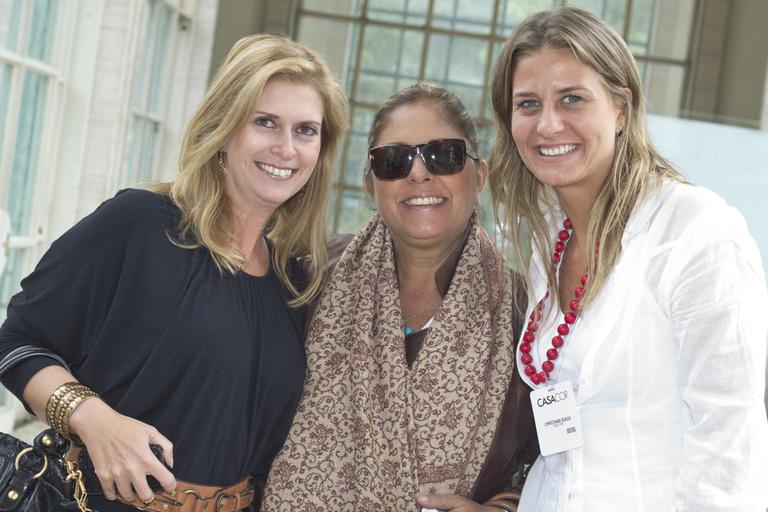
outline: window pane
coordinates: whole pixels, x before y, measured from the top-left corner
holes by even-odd
[[[0,162],[2,159],[2,141],[5,140],[5,128],[8,106],[10,83],[12,76],[12,69],[11,65],[5,64],[0,66]]]
[[[478,135],[479,157],[488,160],[490,159],[491,151],[493,145],[494,133],[495,133],[493,125],[487,122],[477,122]]]
[[[351,91],[351,76],[350,71],[355,61],[357,34],[356,24],[349,22],[330,20],[307,15],[300,18],[297,40],[323,55],[334,73],[345,87],[345,92],[349,95]]]
[[[430,41],[427,61],[426,77],[431,80],[445,81],[451,83],[482,86],[485,81],[485,71],[488,54],[488,41],[454,36],[435,34]]]
[[[653,63],[647,63],[643,68],[643,83],[648,99],[650,113],[671,116],[677,116],[679,112],[683,86],[684,72],[684,66]]]
[[[20,20],[22,0],[0,0],[0,44],[4,46],[9,50],[16,51],[18,47],[18,37],[20,25]]]
[[[6,316],[6,310],[10,298],[20,290],[22,260],[23,250],[10,250],[8,256],[5,268],[0,278],[0,318],[4,320]]]
[[[653,27],[648,47],[649,54],[660,57],[683,59],[687,58],[694,13],[694,0],[656,0],[655,5],[656,12],[653,22]]]
[[[16,141],[12,159],[9,189],[5,203],[10,216],[12,233],[19,235],[29,234],[33,195],[39,157],[40,138],[43,127],[43,117],[48,83],[48,79],[28,71],[24,79],[22,100],[16,134]],[[0,278],[0,308],[4,314],[9,298],[18,291],[24,250],[13,250],[9,252],[5,270]],[[7,65],[5,78],[10,75]]]
[[[152,73],[150,77],[149,88],[148,112],[153,115],[159,115],[159,112],[164,85],[164,78],[168,75],[164,71],[168,49],[168,44],[172,34],[171,33],[172,13],[170,9],[165,3],[161,3],[159,7],[157,26],[155,36],[155,44],[153,50],[153,58]]]
[[[340,233],[356,233],[372,216],[375,212],[372,209],[372,204],[366,193],[362,191],[358,192],[354,191],[344,191],[342,194],[342,203],[337,232]]]
[[[499,0],[502,4],[499,9],[496,32],[507,37],[517,25],[526,17],[536,12],[544,10],[551,9],[560,5],[559,0]]]
[[[480,112],[480,106],[482,99],[482,92],[483,88],[480,86],[467,86],[455,84],[446,84],[446,88],[447,88],[457,95],[468,109],[473,117],[477,117]]]
[[[363,102],[377,104],[381,103],[388,97],[395,92],[397,84],[395,77],[391,76],[361,72],[358,79],[357,92],[354,100]]]
[[[138,110],[143,111],[145,107],[148,77],[150,71],[149,66],[152,55],[151,46],[156,9],[155,8],[157,0],[146,0],[143,15],[142,36],[140,40],[140,44],[137,70],[133,85],[132,106]]]
[[[354,97],[355,101],[379,104],[396,91],[398,83],[397,78],[405,78],[411,81],[417,80],[422,45],[424,37],[422,32],[369,25],[364,35],[358,82]]]
[[[157,122],[145,120],[144,125],[141,149],[141,158],[138,170],[138,181],[145,181],[153,179],[156,149],[156,143],[160,127]]]
[[[136,180],[137,173],[136,169],[140,161],[140,149],[141,133],[143,121],[133,115],[126,145],[127,149],[128,148],[123,166],[122,174],[118,185],[121,187],[127,186]]]
[[[369,0],[367,18],[371,20],[378,20],[390,22],[421,25],[426,24],[426,17],[428,6],[428,0]]]
[[[27,233],[29,229],[29,223],[32,199],[39,155],[40,136],[43,126],[44,110],[48,81],[45,77],[27,71],[24,81],[22,99],[17,130],[17,135],[11,170],[9,194],[6,202],[12,223],[12,229],[14,233]]]
[[[350,139],[347,157],[345,160],[344,179],[345,185],[355,187],[364,187],[363,177],[363,173],[367,160],[367,152],[368,148],[367,135],[354,134],[350,134]]]
[[[418,32],[393,28],[369,25],[364,36],[361,60],[361,69],[394,75],[400,71],[413,73],[418,71],[418,57],[414,58],[414,54],[420,54],[420,44],[415,48],[405,45],[407,39],[411,42],[418,42],[423,36]]]
[[[489,80],[486,86],[488,90],[487,95],[487,100],[484,112],[478,112],[477,115],[481,115],[483,119],[491,121],[493,117],[493,110],[490,83],[490,77],[493,73],[493,69],[502,50],[504,43],[497,42],[492,44],[491,68],[489,74]]]
[[[631,50],[637,55],[645,55],[650,54],[652,33],[653,29],[653,22],[656,17],[656,0],[634,0],[633,4],[629,30],[627,37],[627,42]]]
[[[576,7],[589,11],[605,20],[621,35],[623,31],[627,0],[568,0],[567,4]]]
[[[437,83],[457,93],[471,111],[475,114],[479,113],[482,90],[484,84],[489,41],[463,37],[435,34],[430,39],[425,76],[427,80]]]
[[[46,62],[51,62],[51,55],[54,37],[56,14],[56,10],[58,3],[52,0],[35,0],[32,13],[32,20],[27,53],[31,58],[40,60]]]
[[[302,3],[302,8],[307,10],[342,15],[349,15],[356,16],[361,14],[362,0],[304,0]]]
[[[352,114],[352,123],[350,135],[350,141],[346,156],[344,160],[344,183],[349,186],[358,187],[363,187],[363,170],[366,164],[367,159],[368,141],[367,143],[368,131],[372,122],[375,111],[367,108],[355,107]]]
[[[495,0],[435,0],[432,21],[432,26],[458,31],[487,34],[490,32]]]

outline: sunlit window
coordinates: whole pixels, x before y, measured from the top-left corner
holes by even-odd
[[[145,0],[142,20],[140,45],[132,87],[131,108],[131,119],[128,131],[128,141],[124,167],[116,185],[123,186],[156,180],[161,176],[159,152],[163,146],[163,138],[168,112],[169,96],[178,44],[179,32],[188,21],[178,6],[179,2],[172,2],[165,0]]]
[[[492,65],[504,41],[521,20],[534,12],[564,5],[572,5],[594,12],[612,25],[627,41],[640,67],[652,112],[678,116],[684,96],[684,82],[688,67],[689,41],[696,0],[327,0],[304,0],[299,8],[296,38],[325,55],[341,78],[352,103],[352,130],[341,155],[333,209],[330,216],[332,230],[339,232],[355,232],[371,213],[367,197],[362,188],[362,169],[366,157],[367,133],[373,113],[384,99],[403,86],[418,80],[426,80],[446,87],[455,92],[473,113],[481,133],[482,156],[487,158],[493,137],[488,87]]]
[[[57,84],[61,78],[54,50],[58,3],[54,0],[0,0],[0,210],[6,211],[10,218],[14,244],[8,246],[7,263],[0,279],[0,316],[4,317],[8,298],[18,290],[24,259],[40,240],[32,221],[35,191],[41,179],[45,178],[54,164],[45,160],[40,146],[50,130],[58,109]]]

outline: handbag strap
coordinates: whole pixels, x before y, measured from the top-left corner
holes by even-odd
[[[70,369],[68,365],[61,356],[49,350],[31,345],[23,345],[12,350],[4,357],[0,361],[0,378],[12,368],[25,360],[35,357],[47,357],[55,360],[69,371]]]

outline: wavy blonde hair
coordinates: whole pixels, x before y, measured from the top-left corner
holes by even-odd
[[[625,42],[606,22],[587,12],[570,6],[555,10],[540,12],[524,20],[511,35],[497,60],[491,82],[491,90],[496,132],[491,158],[490,187],[498,227],[512,246],[517,265],[524,273],[530,291],[530,279],[527,273],[527,251],[522,241],[530,235],[534,249],[544,263],[550,261],[553,240],[544,217],[556,200],[552,188],[539,182],[524,164],[512,136],[511,125],[514,104],[512,98],[514,73],[518,62],[545,46],[571,52],[581,63],[590,67],[598,74],[615,102],[623,108],[625,120],[622,134],[617,137],[612,167],[599,192],[592,210],[587,231],[587,247],[597,247],[596,251],[588,251],[588,271],[590,278],[582,304],[588,306],[604,285],[619,256],[622,236],[634,205],[653,185],[661,182],[653,177],[664,177],[684,181],[681,175],[654,148],[647,129],[645,101],[636,64]],[[550,296],[559,297],[555,268],[550,264],[547,273]]]
[[[348,127],[348,104],[342,90],[322,57],[304,46],[285,37],[269,35],[255,35],[240,39],[231,49],[187,127],[182,143],[175,177],[172,182],[156,186],[154,190],[168,195],[181,211],[179,245],[188,248],[207,247],[220,272],[236,273],[241,256],[234,242],[235,228],[230,201],[225,190],[225,177],[219,167],[219,152],[249,120],[266,84],[271,80],[279,79],[309,85],[315,88],[323,99],[324,111],[321,132],[321,149],[314,171],[302,190],[277,208],[266,229],[266,234],[273,244],[272,265],[277,276],[294,297],[290,304],[297,307],[309,301],[320,291],[326,259],[326,216],[336,155],[342,139]],[[288,277],[288,268],[293,257],[308,260],[309,273],[306,285],[300,290]]]

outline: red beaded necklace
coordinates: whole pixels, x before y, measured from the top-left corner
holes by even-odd
[[[519,349],[521,353],[520,360],[524,367],[524,371],[534,384],[545,383],[554,369],[554,361],[559,355],[558,351],[564,344],[565,339],[570,331],[570,326],[576,322],[581,298],[584,294],[588,277],[585,273],[581,278],[581,286],[577,287],[574,293],[575,297],[569,304],[569,310],[564,316],[564,321],[556,327],[558,334],[551,339],[552,348],[546,350],[547,360],[542,363],[542,371],[537,371],[533,364],[533,359],[531,355],[532,344],[535,340],[535,333],[538,327],[538,322],[542,317],[542,311],[549,292],[537,304],[530,316],[526,331],[523,336],[523,341],[520,345]],[[558,267],[573,225],[567,217],[563,223],[564,229],[559,232],[552,259],[554,265]]]

